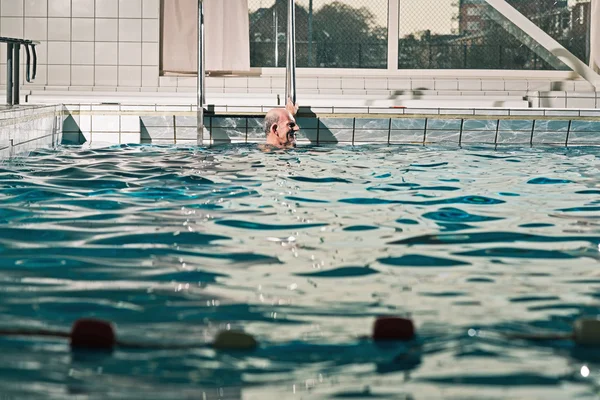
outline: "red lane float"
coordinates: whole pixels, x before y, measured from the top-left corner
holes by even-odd
[[[412,320],[399,317],[380,317],[375,320],[373,327],[372,338],[375,341],[407,341],[413,339],[415,335],[415,329]]]
[[[72,348],[104,349],[108,350],[112,349],[117,345],[117,341],[113,324],[109,322],[101,320],[88,318],[84,318],[75,321],[72,327],[70,335],[70,344]]]

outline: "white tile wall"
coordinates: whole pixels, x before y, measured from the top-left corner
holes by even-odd
[[[24,23],[24,36],[29,39],[42,41],[47,39],[48,35],[50,33],[48,28],[49,20],[44,18],[25,18]],[[70,40],[70,37],[64,39],[54,39],[57,40]],[[70,29],[68,30],[69,34],[70,34]],[[67,29],[69,26],[67,24]],[[57,35],[60,36],[60,33]]]
[[[95,41],[110,42],[116,42],[118,38],[118,20],[116,19],[96,18],[95,23]]]
[[[94,42],[71,42],[72,49],[71,53],[72,57],[72,65],[94,65],[94,56],[95,58],[94,49]]]
[[[81,41],[94,41],[95,35],[95,23],[94,19],[86,18],[74,18],[71,20],[72,34],[72,40]]]
[[[71,17],[71,0],[48,0],[48,17]]]
[[[2,1],[0,9],[0,15],[4,17],[24,16],[24,6],[23,1],[13,0],[11,1]]]
[[[118,0],[95,0],[95,18],[118,18],[118,8],[119,4]]]
[[[71,41],[71,33],[70,18],[50,18],[46,19],[40,18],[35,18],[35,19],[39,25],[48,27],[47,38],[50,41]],[[27,33],[26,31],[26,36],[30,36]]]
[[[71,0],[72,13],[72,17],[76,18],[77,17],[83,17],[94,18],[94,0]]]
[[[119,31],[118,38],[120,42],[141,42],[142,34],[142,25],[140,19],[123,18],[119,20]]]
[[[32,85],[46,85],[58,88],[65,86],[87,87],[100,86],[106,89],[122,84],[126,87],[159,87],[159,20],[160,0],[0,0],[0,36],[19,37],[42,41],[38,48],[38,77]],[[0,69],[6,64],[5,57],[0,56]],[[0,54],[5,54],[6,45],[0,45]],[[1,75],[0,83],[5,83],[5,76]],[[25,63],[25,55],[23,51],[21,59]]]

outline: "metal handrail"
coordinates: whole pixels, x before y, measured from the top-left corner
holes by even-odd
[[[296,103],[296,62],[295,39],[295,0],[288,0],[288,21],[287,44],[286,80],[285,99],[286,103],[291,102],[295,107]]]
[[[198,0],[198,65],[197,92],[197,145],[203,145],[204,118],[205,92],[205,46],[204,39],[205,35],[204,28],[204,11],[203,0]]]
[[[0,37],[0,43],[7,43],[7,71],[6,94],[6,103],[11,106],[20,103],[20,49],[23,44],[26,50],[26,81],[30,83],[34,80],[37,74],[37,55],[35,46],[40,44],[40,42],[26,39],[6,37]],[[33,63],[31,63],[31,54],[29,48],[30,46],[33,56]]]

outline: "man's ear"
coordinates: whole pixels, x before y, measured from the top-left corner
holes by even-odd
[[[270,133],[275,133],[277,131],[278,127],[279,126],[275,123],[276,124],[272,124],[270,129]]]

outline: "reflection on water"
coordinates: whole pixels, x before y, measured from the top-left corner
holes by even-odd
[[[180,398],[352,398],[592,398],[600,381],[600,353],[559,341],[541,343],[507,339],[504,332],[569,332],[574,318],[599,314],[600,206],[599,149],[455,149],[410,147],[320,147],[265,154],[250,146],[204,149],[140,146],[101,149],[66,148],[40,152],[0,165],[0,327],[66,329],[76,318],[93,316],[116,322],[122,340],[152,343],[196,345],[188,350],[118,350],[111,354],[71,353],[66,343],[52,339],[1,338],[0,393],[11,398],[50,398],[82,397],[159,399]],[[412,316],[419,334],[413,342],[379,346],[364,338],[377,315]],[[226,326],[247,330],[262,344],[252,353],[217,353],[207,346],[217,330]]]

